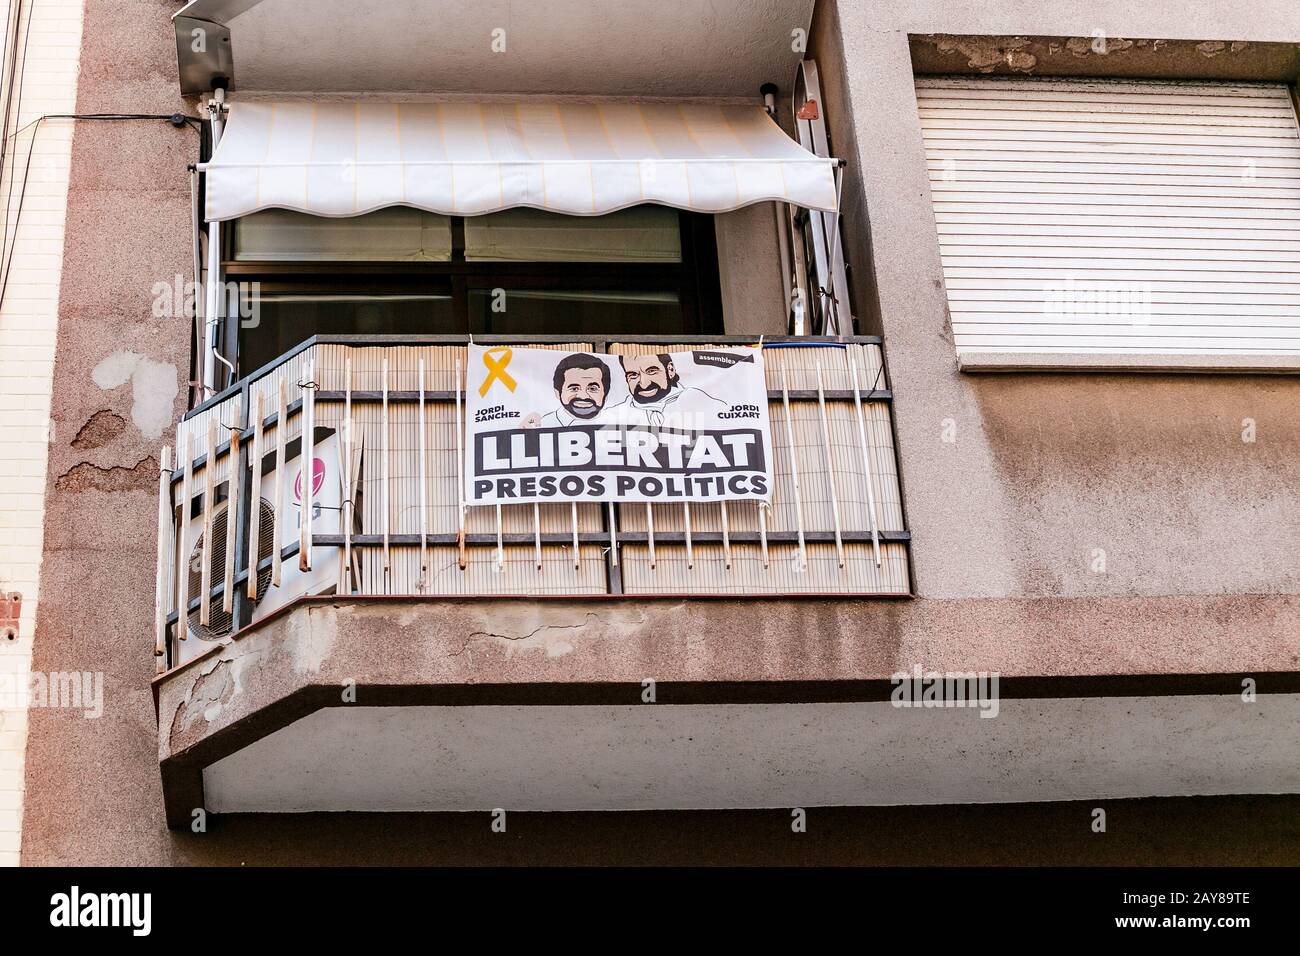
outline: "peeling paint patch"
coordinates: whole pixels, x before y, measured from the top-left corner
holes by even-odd
[[[219,715],[221,708],[235,695],[236,685],[229,659],[220,659],[195,680],[186,699],[178,708],[173,718],[169,739],[175,741],[201,719],[210,723]]]
[[[158,480],[158,462],[152,457],[146,457],[132,467],[114,466],[104,468],[85,462],[78,463],[56,479],[54,486],[57,490],[78,492],[89,491],[114,492],[155,490]]]
[[[102,409],[94,414],[81,428],[71,443],[72,447],[79,450],[93,450],[103,447],[116,438],[125,430],[126,422],[121,416],[107,409]]]
[[[1016,72],[1030,72],[1037,63],[1037,57],[1023,49],[1031,42],[1026,38],[1018,38],[998,40],[973,37],[958,39],[950,37],[939,37],[934,40],[936,49],[945,54],[958,53],[967,58],[967,67],[983,73],[990,73],[1005,65]]]
[[[1226,52],[1236,54],[1246,50],[1250,44],[1245,41],[1235,41],[1228,43],[1221,41],[1206,41],[1195,45],[1195,49],[1205,57],[1212,58]]]
[[[92,372],[93,381],[103,390],[113,390],[130,381],[133,395],[131,420],[147,438],[157,439],[172,422],[174,402],[179,391],[177,370],[173,366],[130,351],[118,351],[102,360]]]

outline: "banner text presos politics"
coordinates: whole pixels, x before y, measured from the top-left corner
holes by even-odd
[[[769,492],[761,431],[750,429],[694,431],[608,426],[508,429],[474,435],[470,501],[510,499],[644,500],[768,498]]]
[[[760,472],[706,475],[640,475],[601,472],[587,474],[502,476],[474,479],[469,504],[560,500],[573,501],[669,502],[690,499],[709,501],[745,499],[767,500],[770,494],[766,475]]]

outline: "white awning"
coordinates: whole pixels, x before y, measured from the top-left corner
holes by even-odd
[[[273,207],[326,216],[353,216],[399,204],[441,214],[473,216],[521,206],[574,215],[597,215],[647,202],[714,214],[773,199],[827,212],[836,209],[835,160],[816,157],[789,138],[760,107],[661,103],[384,103],[356,102],[233,102],[222,140],[206,169],[206,217],[223,221]]]

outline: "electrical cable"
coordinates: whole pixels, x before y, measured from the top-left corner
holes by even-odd
[[[0,64],[3,68],[0,72],[0,81],[5,87],[3,98],[4,104],[3,117],[0,121],[0,132],[7,132],[9,126],[10,110],[12,103],[13,72],[16,67],[16,33],[21,14],[21,0],[8,0],[3,45],[0,49]],[[3,181],[4,158],[7,154],[7,139],[0,139],[0,182]],[[15,2],[18,6],[18,18],[15,17]],[[5,65],[2,60],[7,55],[9,62]],[[14,36],[11,43],[11,26]]]
[[[100,121],[166,120],[177,128],[188,126],[202,132],[201,124],[198,118],[182,114],[94,113],[90,114],[45,114],[24,125],[4,139],[16,138],[28,129],[32,129],[13,225],[12,242],[8,227],[8,209],[10,204],[7,198],[0,248],[0,254],[4,257],[3,270],[0,276],[0,309],[3,305],[11,270],[12,261],[16,246],[16,235],[20,225],[35,142],[41,123],[47,120],[62,119]]]
[[[19,18],[15,24],[14,57],[10,72],[8,95],[6,99],[5,121],[6,131],[11,104],[15,124],[21,116],[21,105],[24,91],[28,49],[32,19],[32,9],[28,9],[28,17],[23,41],[21,67],[17,68],[17,28],[21,23],[21,0],[19,0]],[[8,228],[13,188],[13,169],[5,185],[3,221],[0,225],[0,255],[11,245],[11,235]],[[17,83],[16,102],[13,90],[15,79]],[[0,173],[4,172],[2,162],[0,162]],[[8,136],[4,145],[8,147]]]

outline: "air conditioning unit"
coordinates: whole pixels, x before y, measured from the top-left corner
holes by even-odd
[[[257,621],[302,596],[334,593],[339,580],[342,549],[333,546],[312,548],[310,571],[301,571],[298,556],[283,560],[279,587],[272,586],[255,608],[252,620]],[[312,529],[314,534],[341,535],[342,490],[339,438],[337,433],[317,442],[314,450],[311,474],[313,483],[312,500],[313,506]],[[303,474],[300,457],[287,460],[282,502],[277,510],[280,522],[281,548],[298,541],[302,524]],[[263,479],[263,487],[274,487],[274,471]]]
[[[301,596],[333,593],[340,577],[340,549],[334,547],[314,547],[310,571],[300,571],[298,556],[283,560],[279,585],[272,585],[270,566],[259,571],[252,621],[258,621]],[[280,549],[298,541],[302,522],[303,476],[301,455],[286,461],[281,502],[273,503],[276,476],[274,470],[264,475],[260,484],[263,495],[258,503],[258,566],[272,555],[274,525],[278,524]],[[338,436],[332,435],[317,443],[312,453],[313,509],[312,529],[315,534],[339,534],[341,526],[341,485]],[[184,571],[189,575],[188,594],[195,597],[202,592],[203,561],[209,561],[212,587],[224,583],[227,554],[226,522],[228,502],[220,502],[213,513],[211,549],[205,539],[203,517],[193,518],[188,537],[193,544]],[[177,643],[175,664],[184,663],[227,639],[235,628],[231,613],[225,613],[220,595],[210,601],[208,625],[201,625],[198,608],[189,614],[185,640]]]

